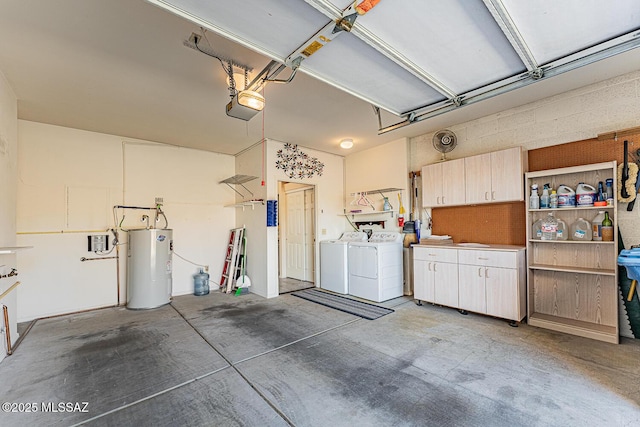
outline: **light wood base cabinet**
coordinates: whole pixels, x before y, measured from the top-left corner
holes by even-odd
[[[457,307],[458,303],[458,282],[457,251],[454,249],[414,247],[414,298],[421,301],[425,301],[452,307]]]
[[[526,316],[526,286],[525,251],[523,247],[507,246],[496,246],[485,249],[470,249],[460,246],[444,247],[414,246],[414,298],[419,301],[425,301],[460,309],[520,322]]]
[[[526,298],[525,253],[524,247],[514,250],[483,250],[475,249],[459,250],[459,294],[460,308],[470,311],[520,322],[526,315]]]

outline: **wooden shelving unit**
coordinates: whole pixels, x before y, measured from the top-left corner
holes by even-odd
[[[581,206],[567,208],[527,210],[527,267],[528,323],[531,325],[617,344],[619,342],[617,252],[617,200],[612,206],[603,207]],[[545,241],[532,238],[532,224],[552,211],[555,217],[564,220],[568,227],[580,217],[591,222],[601,209],[608,212],[614,224],[614,241]],[[582,182],[593,185],[612,177],[614,181],[614,194],[617,194],[616,161],[588,165],[526,173],[526,186],[528,194],[532,184],[537,183],[540,189],[547,182],[554,189],[563,184],[573,188]]]

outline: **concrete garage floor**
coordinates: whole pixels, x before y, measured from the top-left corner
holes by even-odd
[[[37,413],[0,413],[0,426],[65,426],[77,424],[119,426],[497,426],[640,426],[640,340],[623,339],[618,346],[521,325],[517,328],[509,327],[505,321],[476,315],[461,316],[456,310],[428,305],[419,307],[405,297],[385,303],[396,311],[372,322],[289,295],[267,300],[250,294],[239,296],[217,293],[201,297],[183,296],[175,298],[171,305],[144,311],[111,308],[37,321],[13,355],[0,362],[0,402],[23,403],[37,409]],[[59,402],[79,402],[86,412],[42,412],[42,403],[56,407]]]

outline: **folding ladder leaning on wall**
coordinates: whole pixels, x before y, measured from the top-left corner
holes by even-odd
[[[235,229],[231,229],[230,232],[220,283],[220,289],[230,294],[233,289],[240,272],[240,265],[241,261],[242,247],[244,240],[245,228],[237,228]]]

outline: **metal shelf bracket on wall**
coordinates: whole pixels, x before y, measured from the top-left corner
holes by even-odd
[[[344,210],[344,215],[351,215],[353,220],[354,215],[384,214],[389,213],[393,217],[395,212],[397,212],[389,202],[391,209],[389,210],[376,210],[371,201],[367,198],[367,194],[373,194],[377,193],[381,195],[383,199],[388,198],[384,193],[397,192],[401,192],[405,189],[397,188],[383,188],[363,192],[351,193],[351,196],[357,196],[349,205],[355,205],[371,207],[372,210],[361,211],[360,209],[347,211],[347,209]]]
[[[246,207],[250,206],[252,210],[255,210],[255,206],[259,204],[261,205],[265,204],[264,200],[260,199],[255,199],[257,200],[250,200],[230,205],[226,205],[225,207],[229,207],[240,208],[244,211]]]
[[[235,175],[231,177],[223,180],[218,183],[221,184],[225,184],[239,195],[244,199],[245,195],[238,191],[233,185],[239,185],[253,197],[253,193],[247,188],[243,184],[258,178],[254,176],[244,175]]]

